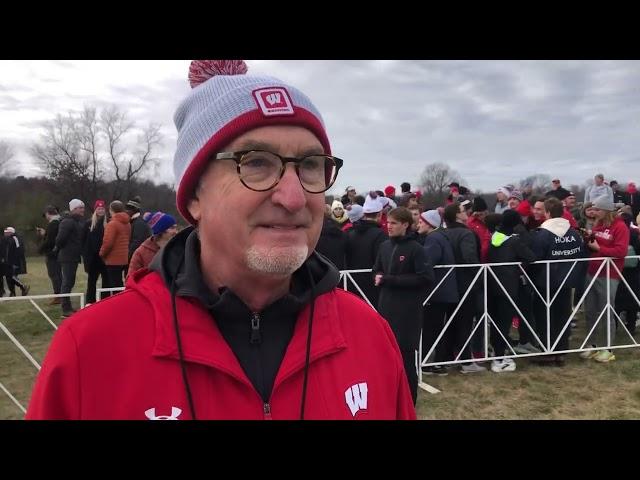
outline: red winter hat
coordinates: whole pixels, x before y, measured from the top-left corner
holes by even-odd
[[[394,196],[396,191],[395,187],[391,185],[389,185],[385,187],[384,192],[387,197],[392,196]]]
[[[96,200],[94,204],[94,205],[93,209],[95,210],[100,207],[105,207],[105,201],[103,200]]]

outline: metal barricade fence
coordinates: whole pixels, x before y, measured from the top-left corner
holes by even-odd
[[[445,281],[456,269],[478,269],[465,292],[459,292],[460,299],[428,352],[423,355],[420,341],[417,353],[416,367],[422,388],[434,393],[439,391],[422,382],[422,367],[468,363],[472,361],[481,362],[506,358],[529,357],[544,355],[574,353],[596,350],[640,347],[612,305],[611,287],[612,275],[621,283],[616,288],[626,288],[640,309],[639,292],[634,292],[613,259],[605,257],[571,260],[551,260],[535,262],[529,265],[542,265],[546,270],[545,276],[546,284],[544,296],[521,263],[512,263],[440,265],[433,268],[448,270],[443,277],[426,295],[422,305],[427,305],[435,293],[443,287]],[[530,331],[540,349],[540,353],[518,354],[492,318],[488,303],[490,278],[494,280],[504,298],[508,299],[520,319]],[[446,361],[434,362],[429,360],[453,323],[463,304],[474,289],[481,277],[483,311],[475,311],[476,320],[475,324],[455,358]],[[496,267],[517,266],[522,274],[545,307],[546,338],[541,339],[532,325],[531,318],[527,318],[518,306],[517,299],[513,299],[494,271]],[[582,262],[602,262],[584,290],[578,303],[573,307],[567,319],[563,319],[561,332],[555,338],[551,339],[551,307],[576,266]],[[579,348],[560,350],[556,349],[561,338],[571,324],[603,270],[606,281],[606,301],[596,320]],[[0,302],[19,301],[29,301],[55,330],[56,325],[51,319],[33,300],[63,297],[80,297],[80,307],[85,307],[85,293],[71,293],[66,294],[0,298]],[[341,287],[348,291],[350,285],[372,308],[376,308],[367,297],[352,275],[354,273],[371,273],[372,269],[340,270]],[[551,292],[550,264],[572,262],[571,268],[560,282],[555,294]],[[483,357],[461,358],[481,325],[483,329]],[[500,356],[489,355],[490,328],[495,329],[512,354]],[[593,348],[586,344],[606,314],[607,323],[607,343]],[[619,322],[632,343],[621,345],[612,345],[611,321],[612,317]],[[11,333],[0,320],[0,328],[27,359],[39,370],[40,366],[30,353]],[[1,382],[0,388],[22,412],[26,410]],[[95,290],[100,300],[103,292],[115,292],[124,290],[124,286],[115,288],[102,288]],[[625,257],[640,259],[640,255]]]
[[[425,297],[422,305],[427,305],[453,271],[463,269],[477,269],[470,284],[464,292],[459,292],[460,299],[447,319],[442,329],[427,352],[422,352],[422,341],[420,341],[417,354],[416,368],[422,380],[422,367],[443,365],[467,364],[473,361],[482,362],[507,358],[530,357],[638,347],[639,345],[615,309],[615,299],[611,294],[612,282],[618,281],[617,289],[626,289],[633,300],[640,307],[639,293],[633,290],[612,257],[538,261],[531,264],[544,269],[544,289],[538,288],[539,282],[533,281],[526,267],[518,263],[468,264],[434,266],[448,271]],[[516,353],[513,346],[496,324],[489,307],[489,302],[490,290],[490,286],[497,286],[502,297],[507,299],[522,324],[531,334],[540,353]],[[447,332],[455,322],[462,306],[479,286],[481,290],[482,308],[475,311],[475,322],[463,345],[457,345],[455,357],[444,361],[432,361],[436,349],[442,345]],[[558,345],[593,289],[598,278],[604,278],[606,283],[606,300],[599,308],[596,319],[578,348],[558,349]],[[601,262],[593,274],[588,276],[585,271],[585,287],[576,305],[570,308],[567,317],[562,319],[559,333],[552,338],[552,306],[573,272],[581,262]],[[540,319],[524,315],[516,300],[512,298],[494,269],[509,266],[519,268],[519,272],[527,281],[531,288],[534,298],[544,306],[544,318]],[[349,289],[349,280],[357,293],[364,298],[363,290],[350,274],[372,272],[368,270],[345,270],[340,272],[343,289]],[[495,330],[506,346],[505,355],[497,356],[490,353],[490,329]],[[482,327],[483,350],[480,356],[469,356],[463,357],[474,337]],[[552,292],[551,264],[572,263],[563,279],[552,279],[558,287]],[[606,344],[593,347],[587,343],[606,317]],[[612,332],[612,318],[621,326],[622,333],[629,339],[629,343],[615,343],[616,330]],[[541,320],[544,324],[545,338],[538,336],[540,329],[535,327]],[[629,259],[640,259],[640,255],[625,257]],[[433,391],[421,381],[421,387]],[[553,322],[560,321],[554,317]],[[364,299],[371,305],[369,299]]]
[[[32,304],[44,319],[52,326],[55,331],[58,327],[41,307],[34,300],[52,299],[50,298],[79,297],[80,301],[80,308],[84,308],[85,304],[85,293],[69,293],[67,294],[53,294],[25,296],[7,297],[0,297],[0,303],[17,302],[22,302],[26,301]],[[18,349],[27,360],[39,371],[41,367],[25,346],[17,339],[0,319],[0,329]],[[26,409],[4,385],[0,381],[0,388],[19,409],[26,414]]]

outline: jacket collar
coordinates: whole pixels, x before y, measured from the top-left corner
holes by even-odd
[[[186,362],[196,363],[219,370],[250,386],[251,384],[230,347],[225,341],[214,320],[205,307],[196,298],[176,296],[176,307],[184,358]],[[180,360],[174,328],[170,293],[159,274],[142,268],[127,280],[127,287],[139,291],[151,304],[155,320],[155,334],[152,355],[156,357]],[[331,291],[321,295],[315,300],[310,359],[310,363],[346,348],[347,344],[340,325],[335,292]],[[299,313],[293,335],[275,381],[274,388],[288,377],[304,368],[310,309],[310,305],[306,305]]]

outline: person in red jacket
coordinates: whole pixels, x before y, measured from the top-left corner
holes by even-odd
[[[332,155],[322,117],[309,98],[301,91],[272,77],[247,75],[244,61],[192,61],[189,76],[193,89],[178,107],[174,119],[179,133],[174,161],[178,212],[194,226],[182,230],[155,257],[149,268],[136,271],[127,281],[127,290],[78,312],[57,330],[36,381],[26,419],[416,419],[400,351],[388,323],[357,296],[337,288],[340,273],[314,250],[323,224],[324,194],[333,184],[344,161]]]
[[[620,276],[612,265],[607,275],[607,264],[598,272],[603,261],[590,261],[586,281],[587,286],[591,284],[592,278],[597,276],[585,299],[585,313],[588,331],[591,332],[594,325],[598,322],[595,330],[590,337],[592,347],[610,346],[607,331],[610,327],[612,344],[615,337],[615,324],[614,315],[606,312],[600,316],[607,303],[613,308],[617,289],[620,281]],[[627,254],[630,237],[630,232],[623,220],[615,215],[615,207],[609,196],[601,196],[596,199],[593,206],[596,222],[592,230],[592,237],[587,245],[591,253],[591,257],[610,257],[614,258],[613,262],[621,273],[624,267],[624,258]],[[604,363],[615,360],[615,355],[609,350],[592,351],[581,352],[580,357],[587,359],[591,358]],[[607,300],[607,281],[609,285],[609,297]],[[609,328],[607,324],[607,317],[610,317]]]
[[[132,256],[127,273],[127,278],[136,271],[142,268],[147,268],[159,250],[165,246],[178,232],[176,221],[173,216],[163,212],[154,212],[147,221],[152,230],[152,236],[146,239],[135,251]]]
[[[472,212],[467,221],[467,226],[476,233],[480,246],[480,260],[482,263],[486,263],[488,258],[488,254],[491,235],[484,221],[488,212],[488,206],[485,200],[481,197],[474,197],[472,204]]]

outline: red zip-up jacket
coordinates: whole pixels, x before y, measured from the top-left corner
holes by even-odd
[[[622,219],[616,217],[610,226],[606,227],[601,224],[594,227],[592,231],[600,247],[600,251],[591,251],[591,257],[615,257],[614,263],[622,273],[624,266],[624,257],[627,255],[630,238],[630,232]],[[589,261],[588,274],[594,276],[603,261]],[[610,279],[619,279],[620,276],[615,269],[610,267]],[[597,277],[606,277],[606,266],[605,266]]]
[[[159,274],[142,268],[129,278],[124,292],[83,309],[63,323],[55,335],[36,381],[27,413],[26,419],[190,419],[191,415],[183,382],[171,310],[171,296]],[[316,298],[315,302],[308,383],[306,394],[305,419],[415,419],[416,415],[398,347],[388,323],[356,296],[337,288]],[[305,306],[299,314],[294,333],[278,372],[269,402],[265,403],[250,382],[210,314],[197,300],[187,297],[176,297],[177,311],[186,369],[198,419],[298,419],[300,412],[310,305]]]
[[[470,216],[467,221],[467,225],[471,230],[475,232],[479,240],[481,250],[480,251],[480,261],[485,264],[488,260],[489,245],[491,239],[491,235],[485,224],[477,218],[473,216]]]
[[[564,218],[569,221],[570,225],[570,227],[574,229],[578,229],[579,227],[575,219],[571,213],[567,208],[568,207],[564,207],[562,218]]]

